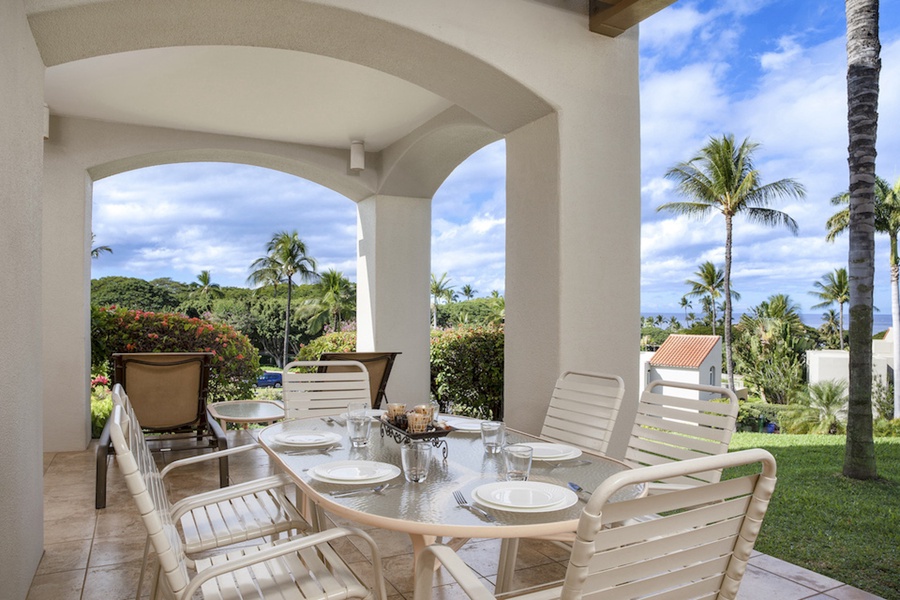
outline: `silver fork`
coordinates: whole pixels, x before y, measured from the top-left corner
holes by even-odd
[[[496,522],[496,518],[480,508],[467,502],[463,494],[458,490],[453,492],[454,498],[459,506],[468,510],[490,522]]]

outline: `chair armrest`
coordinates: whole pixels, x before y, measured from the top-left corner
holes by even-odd
[[[425,547],[417,558],[415,573],[415,585],[414,600],[427,600],[431,598],[435,568],[436,559],[457,582],[465,593],[473,600],[494,600],[494,596],[482,583],[477,576],[449,546],[438,544]]]
[[[377,592],[375,596],[376,600],[386,600],[386,595],[380,553],[373,539],[367,534],[361,530],[353,527],[340,527],[309,535],[299,536],[277,541],[272,546],[211,567],[202,571],[195,576],[181,594],[181,598],[191,598],[203,583],[216,577],[306,548],[323,544],[343,537],[354,536],[361,538],[367,543],[372,551],[372,561],[373,569],[372,578]]]
[[[220,488],[192,495],[184,498],[173,504],[171,509],[172,520],[176,521],[188,512],[197,508],[261,491],[285,486],[291,484],[292,480],[285,474],[278,474],[223,488]]]
[[[209,460],[217,460],[226,456],[233,454],[241,453],[253,449],[257,449],[261,448],[257,442],[235,447],[224,450],[218,450],[208,454],[199,455],[174,461],[165,467],[159,474],[164,478],[170,471],[180,467]]]

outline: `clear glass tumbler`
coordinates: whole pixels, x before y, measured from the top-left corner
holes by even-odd
[[[431,461],[432,446],[429,442],[421,441],[413,441],[409,443],[404,443],[400,445],[401,453],[401,460],[404,476],[408,482],[418,483],[426,481]]]
[[[481,436],[485,452],[489,454],[494,454],[499,453],[505,441],[505,427],[502,422],[494,421],[485,421],[481,423]]]
[[[502,452],[506,469],[506,479],[509,481],[526,481],[529,477],[533,454],[533,448],[529,446],[518,444],[512,444],[503,447]]]

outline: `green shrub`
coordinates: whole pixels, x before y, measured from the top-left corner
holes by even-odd
[[[210,380],[209,401],[217,401],[249,398],[252,394],[253,385],[260,370],[258,352],[251,344],[248,338],[228,325],[214,323],[173,313],[155,313],[111,307],[92,306],[91,338],[92,350],[92,369],[98,372],[108,372],[112,354],[118,352],[209,352],[213,354]]]
[[[112,411],[112,401],[108,378],[104,375],[99,375],[91,379],[91,432],[92,438],[99,438],[107,420]]]
[[[877,418],[873,424],[873,433],[875,437],[900,437],[900,418],[889,420],[882,418]]]
[[[786,405],[770,404],[763,402],[758,402],[740,401],[740,405],[737,422],[738,431],[759,432],[761,428],[764,433],[765,427],[771,423],[781,430],[781,415],[786,412],[792,412],[805,409],[800,405]]]
[[[329,352],[352,352],[356,351],[357,336],[356,331],[339,331],[326,334],[315,339],[301,348],[295,360],[300,360],[307,361],[318,360],[322,353]]]
[[[491,326],[461,326],[456,328],[431,333],[431,392],[444,411],[452,404],[454,412],[485,418],[502,418],[503,408],[504,333],[502,328]]]

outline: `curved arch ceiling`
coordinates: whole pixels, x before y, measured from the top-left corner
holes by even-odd
[[[53,114],[272,140],[335,148],[347,148],[351,140],[365,139],[367,151],[380,151],[450,107],[451,102],[414,84],[367,67],[324,56],[278,49],[228,46],[191,46],[139,50],[73,61],[46,69],[46,101]]]

